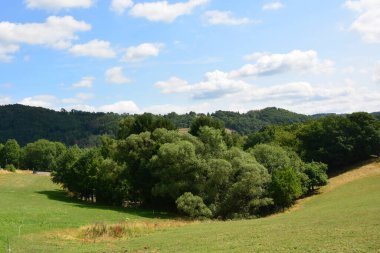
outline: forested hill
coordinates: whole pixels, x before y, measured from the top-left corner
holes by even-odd
[[[74,110],[70,111],[61,110],[60,112],[39,107],[33,107],[15,104],[11,105],[0,106],[0,143],[5,143],[8,139],[15,138],[21,146],[33,142],[39,139],[44,138],[53,141],[59,141],[69,145],[77,144],[82,147],[89,146],[93,146],[99,143],[99,136],[105,134],[115,136],[118,130],[118,125],[121,118],[127,116],[113,113],[94,113],[78,111]],[[246,134],[257,131],[266,126],[272,124],[284,124],[305,121],[314,117],[295,113],[282,109],[272,107],[261,110],[256,110],[243,113],[224,111],[217,111],[211,115],[223,121],[226,127],[242,134]],[[191,123],[199,114],[191,112],[186,114],[181,115],[174,113],[170,113],[164,116],[172,121],[177,128],[186,128],[190,127]],[[374,115],[380,118],[380,112]]]
[[[0,143],[5,143],[8,139],[15,138],[21,146],[35,141],[42,138],[54,141],[59,141],[69,145],[77,144],[80,146],[95,146],[99,141],[99,135],[106,134],[114,135],[118,128],[118,123],[120,119],[119,115],[111,113],[93,113],[77,111],[73,110],[68,112],[62,109],[60,112],[39,107],[33,107],[15,104],[17,105],[10,105],[0,106]]]

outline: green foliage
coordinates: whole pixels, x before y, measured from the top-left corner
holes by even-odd
[[[201,197],[197,196],[195,196],[191,193],[190,192],[186,192],[180,196],[176,201],[176,205],[178,210],[182,213],[191,217],[192,218],[208,218],[212,217],[212,213],[209,208],[205,205]]]
[[[118,139],[124,139],[133,134],[139,134],[143,132],[152,132],[156,129],[160,128],[164,128],[170,130],[176,129],[173,123],[169,120],[161,116],[156,116],[149,113],[145,113],[141,115],[130,116],[124,119],[120,122],[119,126]]]
[[[296,199],[302,195],[302,189],[301,182],[299,178],[294,170],[290,168],[284,168],[273,171],[272,176],[272,181],[270,185],[270,189],[275,205],[281,207],[286,207],[291,205],[294,201]]]
[[[278,169],[280,169],[291,166],[291,161],[286,151],[282,148],[278,146],[276,146],[265,144],[260,144],[256,146],[251,150],[251,151],[254,156],[259,163],[261,164],[266,168],[267,168],[270,173]]]
[[[98,136],[105,134],[115,136],[118,130],[117,125],[122,116],[112,113],[92,113],[73,110],[69,111],[62,110],[59,112],[39,107],[33,107],[16,104],[17,105],[8,105],[0,106],[0,118],[2,119],[0,123],[0,142],[4,143],[8,139],[15,138],[21,146],[42,139],[47,139],[53,141],[58,141],[70,145],[76,144],[82,147],[94,146],[99,144]]]
[[[51,171],[57,169],[57,160],[60,155],[65,152],[66,148],[64,144],[57,142],[53,142],[43,139],[42,139],[32,143],[27,144],[23,151],[23,156],[22,163],[24,168],[43,171]]]
[[[198,136],[200,133],[201,128],[207,126],[212,128],[221,130],[223,134],[225,133],[224,122],[216,118],[209,116],[199,116],[193,121],[190,128],[189,133],[195,136]]]
[[[380,122],[376,120],[373,116],[367,113],[355,113],[345,117],[341,116],[329,116],[307,123],[299,130],[297,134],[300,141],[300,146],[299,151],[302,157],[308,161],[319,161],[328,164],[330,170],[337,170],[344,166],[367,159],[372,155],[376,155],[380,153]]]
[[[322,163],[313,162],[311,163],[306,163],[303,171],[307,176],[307,181],[306,185],[308,189],[309,192],[313,192],[316,187],[325,186],[328,182],[328,178],[326,173],[327,171],[327,165]]]
[[[7,165],[14,165],[15,167],[19,167],[21,150],[19,145],[17,141],[14,139],[9,139],[1,149],[0,158],[1,166],[3,167]]]
[[[8,164],[3,168],[6,170],[11,172],[15,172],[16,171],[16,167],[12,164]]]

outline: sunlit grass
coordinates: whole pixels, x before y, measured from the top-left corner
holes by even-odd
[[[331,180],[331,184],[322,190],[322,193],[299,203],[298,207],[282,214],[256,220],[222,221],[191,223],[168,219],[154,219],[149,212],[114,210],[69,201],[46,177],[27,175],[0,175],[0,201],[7,204],[5,208],[0,209],[2,247],[0,251],[7,248],[6,234],[10,236],[11,252],[125,252],[380,252],[380,164],[371,164],[358,170],[354,170]],[[53,191],[57,196],[40,193]],[[22,224],[19,236],[19,225]]]

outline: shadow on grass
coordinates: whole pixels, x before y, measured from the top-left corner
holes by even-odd
[[[38,191],[35,193],[47,196],[49,199],[64,202],[80,208],[92,209],[109,210],[125,213],[142,217],[147,218],[158,218],[163,219],[174,218],[177,217],[173,214],[166,212],[157,211],[139,208],[127,208],[111,206],[102,205],[94,203],[90,203],[86,202],[67,196],[67,193],[63,190],[51,190],[49,191]]]

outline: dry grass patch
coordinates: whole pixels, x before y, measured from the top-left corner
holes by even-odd
[[[156,231],[161,231],[169,229],[174,228],[180,227],[192,224],[199,224],[201,221],[179,220],[165,220],[147,221],[137,220],[131,221],[127,220],[114,224],[109,224],[102,222],[94,224],[81,227],[78,229],[66,229],[53,232],[55,233],[50,233],[50,237],[59,238],[65,240],[79,240],[85,242],[108,241],[118,239],[126,239],[133,238],[152,233]]]
[[[326,193],[331,191],[338,187],[354,181],[360,179],[373,176],[380,175],[380,161],[376,161],[358,167],[354,167],[354,168],[335,177],[329,178],[329,183],[325,186],[318,190],[318,194],[322,193]],[[317,195],[313,195],[311,196],[297,200],[295,204],[283,212],[283,213],[287,213],[296,211],[302,208],[305,203]],[[282,213],[278,213],[271,216],[281,215]]]

